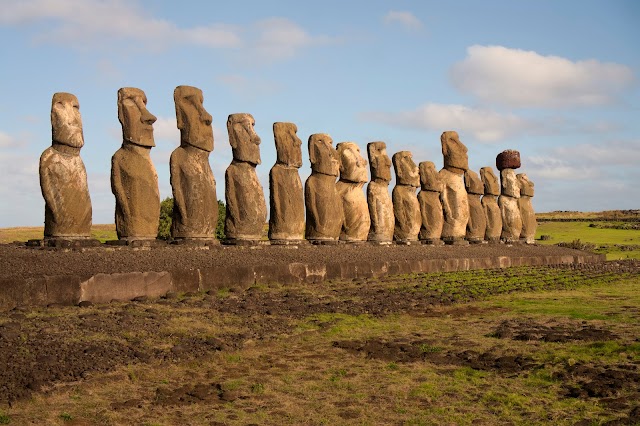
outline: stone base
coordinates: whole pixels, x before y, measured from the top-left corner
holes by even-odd
[[[185,246],[203,247],[208,246],[216,246],[221,244],[217,239],[213,238],[177,238],[170,243],[174,245]]]
[[[425,239],[421,240],[421,243],[424,245],[441,246],[445,244],[441,239],[437,239],[433,238],[435,239]]]
[[[271,239],[270,242],[271,245],[275,245],[279,246],[286,245],[307,245],[310,243],[306,240],[300,239]]]
[[[496,238],[489,238],[485,240],[487,244],[500,244],[501,242],[500,238],[498,237]]]
[[[501,237],[501,241],[505,244],[510,245],[520,245],[525,243],[520,240],[521,239],[502,238]]]
[[[421,245],[422,243],[418,240],[396,240],[395,243],[397,245],[408,246],[417,245]]]
[[[127,246],[135,248],[142,247],[146,247],[153,248],[166,246],[167,242],[163,240],[155,239],[146,239],[126,238],[116,240],[109,240],[105,242],[106,245],[113,246]]]
[[[367,243],[371,245],[378,246],[390,246],[394,243],[391,241],[384,241],[368,240]]]
[[[223,246],[224,245],[239,246],[263,246],[270,245],[270,241],[266,240],[253,240],[231,239],[226,239],[222,241]]]
[[[76,248],[99,247],[101,244],[99,240],[91,238],[74,238],[55,237],[51,238],[46,238],[43,240],[30,240],[27,242],[27,246],[51,247],[54,248]]]
[[[465,245],[469,245],[469,241],[465,240],[464,238],[458,237],[443,237],[442,239],[445,245],[451,245],[460,246]]]
[[[325,240],[309,239],[309,243],[315,245],[337,245],[339,244],[339,240],[328,240],[330,239]]]
[[[469,243],[470,244],[486,244],[486,241],[482,238],[478,238],[474,237],[472,238],[466,238],[466,239]]]
[[[523,238],[521,237],[519,241],[520,241],[521,244],[524,244],[535,245],[536,243],[534,238]]]
[[[339,240],[339,244],[358,245],[365,244],[366,242],[366,240]]]

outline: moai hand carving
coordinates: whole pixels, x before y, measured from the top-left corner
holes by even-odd
[[[411,152],[407,151],[401,151],[394,154],[392,159],[396,175],[396,185],[392,192],[392,198],[394,209],[395,223],[394,236],[394,240],[402,244],[407,244],[417,240],[421,225],[421,218],[420,207],[416,193],[417,188],[420,187],[420,181],[419,170],[412,158]]]
[[[214,240],[218,217],[218,208],[216,192],[216,184],[209,161],[209,154],[213,150],[214,142],[211,116],[203,107],[203,94],[200,89],[189,86],[178,86],[174,91],[174,99],[176,111],[177,126],[181,133],[181,145],[172,152],[170,159],[171,184],[174,201],[173,216],[171,230],[172,238],[179,240],[196,240],[201,239]]]
[[[263,189],[256,172],[256,166],[261,163],[259,147],[260,139],[254,130],[255,119],[249,114],[239,113],[229,115],[227,123],[228,133],[233,155],[233,159],[225,174],[226,219],[225,224],[226,244],[235,244],[239,242],[256,243],[261,239],[264,225],[266,221],[267,212]]]
[[[339,168],[340,172],[340,178],[336,185],[336,189],[342,203],[343,219],[341,234],[339,239],[350,242],[366,241],[369,231],[371,223],[367,201],[362,188],[368,179],[368,175],[366,167],[367,161],[361,156],[359,147],[354,142],[343,142],[336,145],[336,148],[340,164]]]
[[[327,134],[314,134],[309,137],[308,144],[309,155],[312,169],[312,173],[306,181],[305,187],[306,225],[305,235],[306,239],[314,243],[324,243],[337,241],[340,235],[343,217],[341,202],[336,189],[336,180],[339,170],[339,163],[336,150],[332,147],[332,138]]]
[[[367,145],[367,151],[370,165],[371,175],[371,180],[367,187],[367,200],[371,224],[368,236],[369,241],[380,243],[391,243],[393,239],[395,220],[392,200],[388,190],[389,183],[391,179],[391,160],[388,156],[386,150],[386,144],[383,142],[372,142]]]
[[[441,136],[441,143],[444,160],[444,168],[440,170],[439,176],[444,185],[441,199],[443,205],[444,223],[441,237],[446,244],[465,244],[466,229],[469,218],[469,210],[468,197],[462,177],[468,166],[467,148],[460,141],[456,131],[444,131]]]
[[[518,151],[512,150],[506,150],[499,154],[496,159],[496,167],[500,170],[501,182],[501,194],[498,199],[498,204],[501,210],[502,222],[502,230],[501,239],[507,243],[511,243],[518,242],[522,228],[522,220],[518,204],[518,200],[520,197],[520,186],[514,170],[520,167],[520,155]]]
[[[534,184],[528,178],[526,174],[518,174],[517,177],[520,187],[520,197],[518,200],[518,204],[522,221],[522,227],[520,239],[527,244],[535,244],[535,236],[537,225],[536,218],[531,199],[534,195]]]
[[[484,243],[487,226],[487,220],[485,212],[481,202],[481,197],[484,193],[484,185],[478,174],[471,170],[465,170],[464,177],[465,187],[468,195],[469,213],[469,219],[467,225],[466,239],[471,243]]]
[[[441,199],[441,195],[443,188],[443,184],[440,179],[434,163],[429,161],[419,162],[419,167],[421,190],[418,194],[418,198],[422,220],[419,234],[419,238],[424,244],[435,245],[439,245],[443,244],[441,237],[444,222],[443,209]]]
[[[272,168],[269,176],[270,198],[269,238],[272,244],[298,243],[304,238],[305,218],[304,193],[298,169],[302,166],[301,140],[297,136],[297,126],[293,123],[275,122],[273,126],[273,130],[277,154],[277,162]]]
[[[121,88],[118,92],[118,116],[123,132],[123,145],[112,157],[111,180],[112,191],[116,200],[115,219],[118,238],[122,240],[155,239],[157,235],[159,222],[160,202],[157,173],[150,156],[150,150],[155,145],[153,135],[153,124],[157,118],[146,109],[147,98],[142,90],[135,88]]]
[[[484,195],[482,198],[481,203],[484,209],[487,220],[487,227],[485,235],[485,239],[491,243],[498,243],[502,232],[502,218],[500,209],[497,202],[497,198],[500,194],[500,186],[497,177],[495,176],[491,167],[484,167],[480,169],[480,175],[484,185]]]
[[[76,96],[68,93],[55,93],[52,98],[51,114],[52,134],[52,145],[43,152],[40,158],[39,169],[41,191],[45,202],[45,220],[44,235],[45,239],[86,239],[90,237],[90,233],[92,221],[92,207],[88,187],[86,170],[80,155],[80,150],[84,144],[81,115],[79,109],[79,104]]]

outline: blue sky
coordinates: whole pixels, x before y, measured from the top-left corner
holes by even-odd
[[[94,223],[113,223],[115,201],[110,189],[110,159],[121,143],[121,130],[117,117],[116,94],[119,87],[138,87],[146,92],[149,111],[158,117],[152,158],[158,171],[162,199],[170,194],[168,158],[179,142],[172,94],[176,85],[191,85],[203,89],[206,109],[213,115],[215,149],[210,158],[217,184],[218,199],[224,199],[224,171],[232,158],[225,126],[229,113],[251,112],[262,140],[259,173],[268,198],[268,173],[276,158],[271,125],[276,121],[296,122],[303,145],[302,180],[311,172],[305,145],[310,133],[329,133],[336,142],[355,141],[364,153],[367,142],[385,140],[390,154],[402,150],[413,151],[415,162],[429,160],[442,167],[439,137],[444,130],[456,130],[469,150],[469,165],[476,171],[487,165],[495,168],[495,155],[507,148],[521,151],[522,169],[536,185],[535,211],[568,210],[589,211],[640,208],[640,48],[640,3],[636,1],[371,1],[246,1],[240,2],[109,0],[1,0],[0,19],[2,97],[0,107],[0,227],[42,225],[45,206],[38,186],[38,156],[51,144],[50,105],[54,92],[69,92],[78,96],[86,142],[81,154],[89,176]]]

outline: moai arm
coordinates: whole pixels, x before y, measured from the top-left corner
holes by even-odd
[[[240,214],[238,206],[239,204],[237,198],[237,190],[235,186],[235,180],[233,176],[233,171],[227,170],[225,177],[225,196],[226,206],[228,213],[234,220],[238,220]]]
[[[115,154],[112,158],[111,177],[111,183],[112,191],[116,199],[117,206],[119,205],[123,215],[126,219],[130,217],[129,206],[126,199],[126,194],[124,186],[122,182],[121,170],[119,166],[116,162],[116,158]]]
[[[170,183],[173,190],[174,204],[174,208],[180,209],[180,216],[184,223],[188,223],[188,212],[186,207],[186,203],[184,195],[184,189],[182,185],[182,175],[181,170],[176,161],[173,154],[172,154],[170,158]]]
[[[443,212],[445,220],[446,221],[450,218],[452,217],[452,210],[449,203],[447,195],[447,188],[445,187],[441,193],[440,195],[440,199],[443,207]]]
[[[53,221],[58,222],[56,215],[60,210],[60,206],[58,205],[54,185],[51,184],[51,178],[50,173],[51,169],[48,164],[48,158],[44,159],[44,153],[40,160],[39,173],[41,191],[47,205],[48,205],[53,216]]]

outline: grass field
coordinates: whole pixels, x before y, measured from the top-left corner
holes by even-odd
[[[179,295],[169,300],[111,304],[86,308],[40,308],[22,315],[19,343],[10,350],[26,361],[50,362],[57,347],[78,348],[79,354],[100,354],[100,348],[123,348],[153,355],[149,360],[126,363],[106,372],[88,370],[81,380],[56,381],[25,399],[0,407],[0,424],[95,425],[345,425],[461,425],[600,424],[617,419],[628,420],[640,397],[640,309],[639,275],[559,268],[524,268],[432,274],[414,274],[375,280],[324,283],[312,286],[258,286],[241,295],[222,290],[216,294]],[[222,349],[192,356],[183,346],[218,339],[226,344]],[[29,342],[41,336],[43,329],[57,341],[29,346]],[[0,313],[0,326],[16,320]],[[433,297],[448,304],[422,305]],[[379,312],[375,294],[387,310]]]
[[[43,237],[44,227],[15,227],[11,228],[0,228],[0,244],[3,244],[15,242],[25,242],[32,239],[42,239]],[[93,225],[91,231],[91,237],[99,240],[103,242],[107,240],[113,240],[117,239],[115,228],[115,224],[99,225]]]
[[[575,240],[579,240],[585,243],[591,243],[597,246],[595,250],[598,253],[603,253],[607,255],[607,260],[624,259],[640,259],[640,230],[626,229],[612,229],[593,227],[588,226],[592,223],[597,224],[602,222],[539,222],[536,234],[536,239],[539,244],[556,244],[560,242],[571,242]],[[540,241],[540,235],[550,235],[552,239],[545,241]],[[607,222],[606,225],[611,225],[611,222]]]

